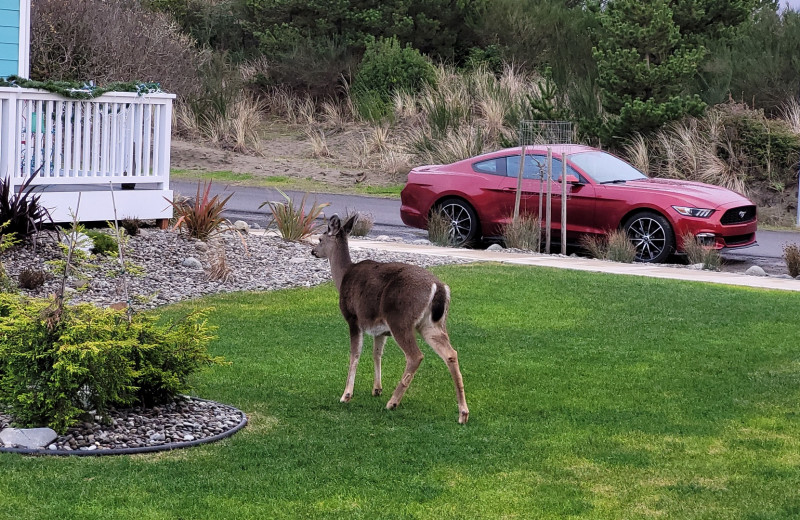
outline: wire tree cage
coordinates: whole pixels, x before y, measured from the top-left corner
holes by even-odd
[[[553,191],[552,181],[554,177],[552,169],[552,157],[553,153],[560,155],[563,160],[561,162],[564,169],[560,184],[561,208],[561,254],[566,254],[566,235],[567,195],[565,145],[575,142],[575,132],[572,122],[568,121],[529,120],[520,122],[519,131],[520,154],[524,158],[526,146],[545,146],[547,150],[547,159],[541,170],[539,186],[538,211],[538,217],[542,228],[545,232],[545,252],[550,253],[552,226],[552,219],[551,210]],[[522,188],[523,168],[525,160],[521,160],[518,178],[513,219],[518,220]]]

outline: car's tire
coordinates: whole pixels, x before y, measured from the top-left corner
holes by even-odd
[[[623,225],[623,229],[636,249],[636,261],[647,263],[663,263],[674,250],[675,242],[672,228],[669,222],[663,215],[649,211],[644,211],[635,214],[628,218]]]
[[[476,242],[480,234],[480,224],[476,213],[470,204],[461,199],[455,198],[450,198],[444,200],[437,204],[435,211],[443,215],[450,220],[450,244],[456,247],[467,246]]]

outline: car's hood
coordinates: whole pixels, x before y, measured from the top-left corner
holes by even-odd
[[[723,187],[697,182],[672,179],[645,179],[641,180],[635,180],[617,184],[605,184],[613,190],[638,190],[650,192],[661,192],[684,200],[687,204],[707,206],[711,203],[716,207],[733,203],[743,205],[752,205],[752,202],[745,197],[733,191]]]

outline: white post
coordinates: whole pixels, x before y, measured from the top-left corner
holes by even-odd
[[[552,206],[552,151],[551,147],[547,147],[547,170],[546,177],[547,187],[546,210],[546,236],[545,251],[548,255],[550,252],[552,219],[551,215],[552,211],[551,204]]]

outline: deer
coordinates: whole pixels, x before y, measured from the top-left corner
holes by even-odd
[[[382,395],[381,360],[387,339],[391,335],[405,355],[406,365],[402,376],[386,406],[388,410],[396,409],[413,379],[424,356],[417,343],[416,332],[445,361],[454,382],[459,413],[458,422],[463,425],[468,422],[469,414],[456,350],[452,347],[446,327],[446,322],[450,301],[450,289],[431,272],[421,267],[401,262],[379,262],[372,260],[364,260],[357,263],[352,262],[347,238],[357,218],[357,213],[342,223],[337,214],[329,219],[327,228],[310,252],[317,258],[328,259],[333,280],[339,295],[340,310],[349,327],[350,343],[349,367],[345,388],[339,402],[346,403],[352,400],[357,367],[363,346],[364,333],[373,336],[374,381],[372,396]]]

